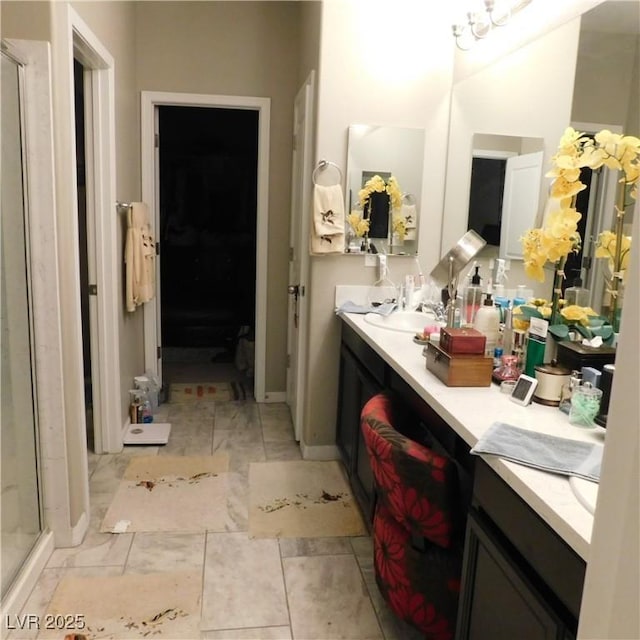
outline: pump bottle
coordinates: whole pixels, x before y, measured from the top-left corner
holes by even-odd
[[[479,266],[475,266],[475,273],[472,275],[470,284],[467,287],[464,292],[463,307],[463,314],[462,322],[464,326],[473,326],[476,313],[481,305],[482,297],[481,278],[479,274]]]
[[[482,306],[477,310],[474,321],[473,328],[481,332],[486,336],[485,355],[493,358],[495,346],[498,346],[500,323],[500,313],[492,299],[491,294],[487,294]]]

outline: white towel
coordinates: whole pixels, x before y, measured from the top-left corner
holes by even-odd
[[[311,237],[310,249],[311,253],[316,254],[344,253],[345,245],[345,238],[344,233],[339,234],[318,236],[313,233],[312,232]]]
[[[126,292],[126,305],[127,311],[132,312],[139,306],[153,299],[155,292],[155,261],[156,249],[150,226],[148,209],[146,203],[138,202],[132,204],[127,214],[127,221],[128,225],[125,246]]]
[[[340,184],[328,186],[320,185],[314,185],[313,204],[313,229],[316,236],[333,236],[339,234],[344,234],[345,228],[344,197]]]
[[[416,240],[417,209],[415,204],[405,204],[403,203],[400,210],[400,214],[404,220],[406,232],[405,237],[406,240]]]

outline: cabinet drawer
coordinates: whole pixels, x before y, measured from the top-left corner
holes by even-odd
[[[382,387],[386,386],[385,374],[386,370],[386,365],[384,360],[370,347],[366,343],[354,330],[345,323],[342,323],[342,343],[346,345],[370,376]]]

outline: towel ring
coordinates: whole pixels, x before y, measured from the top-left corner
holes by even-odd
[[[116,201],[116,208],[119,213],[125,211],[127,211],[133,207],[132,203],[118,201],[117,203]]]
[[[335,184],[341,184],[342,180],[342,173],[338,165],[330,161],[324,160],[320,160],[318,164],[314,170],[312,174],[312,182],[317,185],[316,179],[320,172],[324,170],[329,167],[333,167],[337,171],[339,178],[338,182]]]

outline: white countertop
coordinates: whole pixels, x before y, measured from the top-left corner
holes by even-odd
[[[561,437],[603,444],[606,430],[600,427],[585,429],[571,425],[566,415],[554,407],[548,407],[533,403],[526,407],[514,403],[493,384],[489,387],[448,387],[426,369],[426,362],[422,353],[423,347],[413,342],[412,335],[373,326],[367,322],[361,314],[340,314],[341,318],[387,362],[414,390],[424,400],[472,447],[495,420],[523,428]],[[570,485],[568,477],[541,471],[492,456],[482,455],[484,461],[579,555],[587,561],[594,517],[579,501]]]

